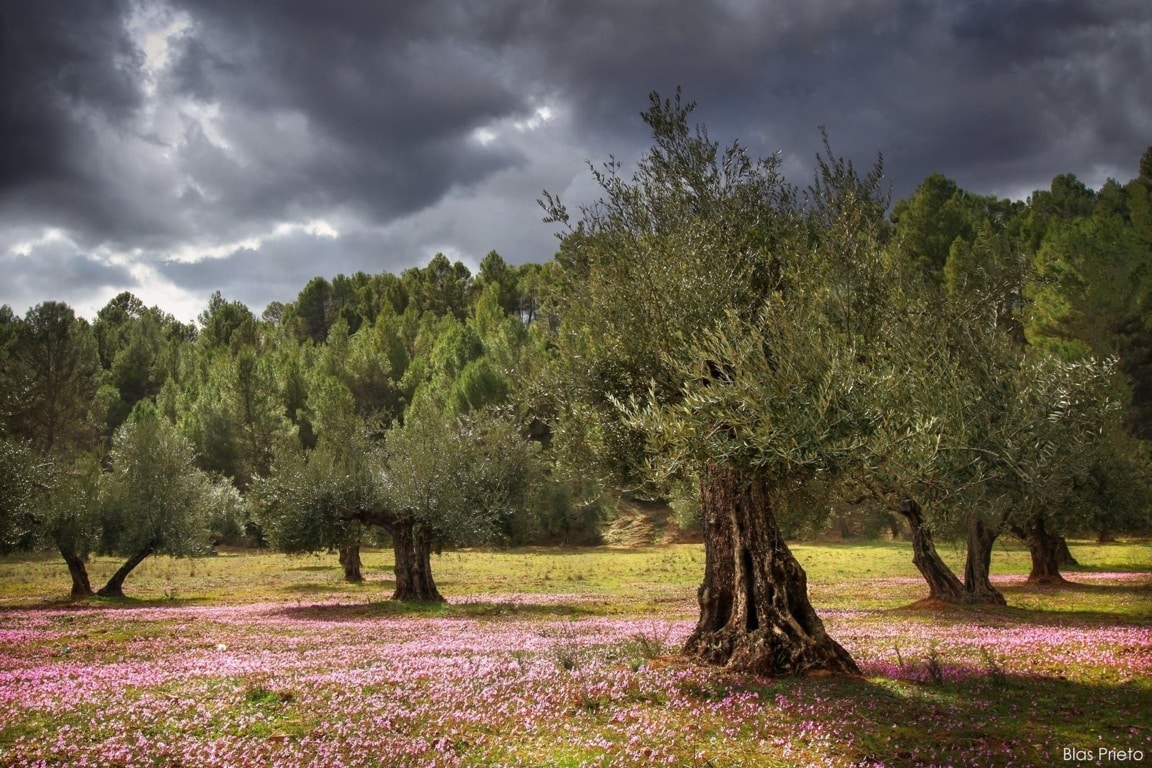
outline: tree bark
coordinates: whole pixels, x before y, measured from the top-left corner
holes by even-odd
[[[998,535],[996,529],[984,523],[979,517],[973,516],[969,524],[964,582],[968,603],[1006,605],[1006,599],[990,582],[991,548]]]
[[[1061,542],[1067,550],[1067,543],[1059,536],[1048,531],[1043,517],[1035,517],[1023,525],[1014,527],[1012,532],[1027,545],[1031,558],[1031,570],[1027,580],[1032,583],[1049,584],[1063,584],[1065,580],[1060,572]]]
[[[969,602],[969,597],[962,582],[943,561],[936,550],[928,527],[924,524],[920,505],[914,499],[904,498],[898,504],[897,511],[908,520],[911,533],[914,564],[927,583],[930,591],[928,599],[957,604]]]
[[[60,552],[68,567],[72,582],[70,597],[77,600],[94,596],[84,558],[66,547],[59,547]]]
[[[444,598],[439,594],[432,575],[431,564],[432,543],[430,534],[427,529],[411,520],[397,520],[390,528],[394,546],[396,587],[392,599],[402,601],[443,602]]]
[[[775,517],[767,484],[760,478],[729,468],[712,465],[706,470],[701,489],[706,561],[704,581],[698,591],[701,618],[685,646],[685,653],[732,670],[772,676],[799,675],[819,671],[859,675],[860,671],[851,656],[829,636],[808,599],[805,573],[783,541]]]
[[[341,547],[339,551],[339,561],[343,569],[344,577],[344,581],[352,583],[360,583],[364,581],[362,573],[362,562],[360,556],[360,546],[356,544]]]
[[[129,558],[113,575],[104,586],[96,593],[101,596],[112,597],[124,597],[123,584],[128,575],[144,560],[154,552],[155,544],[150,543],[146,547]]]
[[[1074,566],[1080,565],[1070,551],[1067,540],[1064,536],[1057,535],[1057,564],[1063,567]]]

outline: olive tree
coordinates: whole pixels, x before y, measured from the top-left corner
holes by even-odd
[[[1131,393],[1116,369],[1116,359],[1101,361],[1090,359],[1073,362],[1044,357],[1028,364],[1019,388],[1016,406],[1007,417],[1005,434],[995,455],[984,453],[986,485],[1004,530],[1010,531],[1028,546],[1031,557],[1030,581],[1053,584],[1064,582],[1060,572],[1062,534],[1101,528],[1106,521],[1147,520],[1148,463],[1141,443],[1127,431],[1124,419]]]
[[[381,509],[379,448],[370,442],[364,428],[355,426],[343,435],[323,434],[314,449],[307,450],[295,443],[280,445],[274,453],[269,475],[256,481],[252,492],[258,518],[268,539],[275,548],[290,553],[339,551],[345,579],[350,582],[363,581],[359,551],[364,532],[357,515]]]
[[[699,590],[700,618],[685,651],[712,663],[767,674],[800,674],[814,670],[857,672],[855,662],[827,633],[808,599],[804,571],[784,543],[776,516],[781,506],[816,497],[851,464],[867,456],[864,446],[879,417],[871,396],[889,364],[884,355],[891,315],[886,292],[891,285],[883,252],[885,198],[880,167],[861,177],[849,163],[827,155],[819,164],[816,180],[803,197],[779,175],[779,158],[754,159],[737,143],[722,152],[703,129],[688,126],[693,105],[653,95],[644,119],[652,130],[653,145],[628,181],[615,160],[594,174],[604,194],[574,225],[561,202],[545,194],[548,219],[566,225],[558,256],[568,276],[559,343],[557,445],[593,457],[622,485],[689,475],[699,483],[706,557],[704,580]],[[811,504],[807,514],[820,515],[827,505]]]
[[[491,541],[499,534],[501,520],[519,513],[529,506],[543,479],[537,453],[539,445],[524,438],[514,423],[493,410],[481,411],[454,418],[431,409],[411,413],[403,426],[392,430],[385,440],[384,493],[389,502],[389,513],[379,519],[386,522],[394,539],[396,585],[395,600],[441,600],[431,572],[431,552],[443,544],[473,544]]]
[[[98,456],[87,454],[54,464],[49,474],[45,493],[41,496],[38,523],[38,538],[56,548],[65,562],[71,579],[71,598],[76,599],[88,598],[94,595],[87,569],[88,558],[99,546],[103,520],[101,494],[104,477]]]
[[[274,544],[287,552],[308,552],[339,549],[343,553],[360,541],[366,527],[383,528],[391,537],[395,560],[395,600],[441,601],[431,569],[431,553],[446,544],[477,544],[495,539],[504,517],[522,512],[531,502],[541,477],[536,444],[525,439],[515,424],[496,411],[486,410],[455,418],[431,407],[411,409],[403,425],[395,426],[378,442],[364,423],[349,422],[344,430],[322,430],[316,449],[308,452],[295,447],[277,452],[269,477],[257,482],[256,496],[260,517]]]
[[[886,498],[910,523],[915,563],[929,586],[929,598],[956,603],[1005,603],[989,576],[992,547],[999,536],[1010,531],[1028,545],[1033,559],[1031,580],[1058,582],[1062,535],[1110,524],[1131,527],[1146,519],[1147,460],[1142,445],[1125,430],[1123,419],[1128,390],[1111,361],[1066,361],[1020,343],[997,317],[996,303],[957,298],[941,300],[936,314],[912,318],[922,328],[910,334],[922,341],[924,357],[920,376],[891,380],[883,405],[885,441],[863,483],[873,497]],[[937,555],[932,539],[933,532],[966,539],[966,559],[962,582]]]
[[[137,408],[130,419],[116,431],[109,456],[110,470],[103,479],[101,494],[102,520],[99,550],[127,558],[98,593],[104,596],[123,596],[123,582],[139,564],[154,553],[180,556],[205,554],[210,550],[209,505],[213,497],[213,486],[209,476],[196,468],[192,445],[153,408]]]

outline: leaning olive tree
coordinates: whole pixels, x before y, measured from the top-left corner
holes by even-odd
[[[985,499],[986,459],[1004,428],[1005,417],[1013,405],[1024,349],[1002,332],[979,297],[951,297],[905,271],[906,311],[899,323],[903,337],[914,345],[894,369],[902,372],[889,378],[877,393],[882,417],[869,445],[870,460],[856,467],[852,479],[861,497],[879,501],[906,520],[911,534],[913,561],[929,588],[928,599],[954,603],[1004,603],[988,578],[992,545],[1000,527]],[[966,539],[968,557],[962,581],[935,551],[935,536]]]
[[[71,580],[71,598],[76,599],[91,598],[94,594],[87,568],[88,557],[99,547],[103,519],[102,492],[105,480],[98,456],[82,455],[70,460],[61,460],[52,466],[47,478],[45,493],[41,495],[37,518],[37,535],[39,540],[54,547],[65,561]]]
[[[101,535],[98,551],[127,558],[97,594],[104,596],[123,596],[123,582],[139,564],[153,554],[187,556],[207,554],[211,546],[209,520],[213,486],[209,476],[196,468],[193,447],[155,408],[138,406],[128,421],[116,431],[109,457],[110,469],[101,480]]]
[[[879,417],[871,395],[890,363],[884,354],[892,313],[885,293],[891,285],[883,253],[885,199],[879,167],[861,178],[849,163],[826,156],[820,163],[816,180],[803,197],[780,176],[778,157],[755,160],[737,143],[722,152],[703,129],[688,126],[693,105],[654,96],[643,118],[652,130],[653,145],[628,181],[615,160],[593,173],[604,195],[573,224],[565,207],[547,192],[543,201],[549,220],[565,224],[558,259],[566,271],[567,292],[558,346],[556,393],[560,450],[593,457],[622,484],[689,476],[699,482],[706,556],[704,579],[699,591],[700,618],[685,650],[709,662],[766,674],[800,674],[815,670],[857,672],[854,661],[827,633],[808,599],[804,571],[783,542],[776,516],[779,505],[818,497],[848,466],[868,455],[864,447]],[[809,514],[823,514],[814,503]]]

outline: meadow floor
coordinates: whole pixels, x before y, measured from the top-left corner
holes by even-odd
[[[449,552],[432,561],[447,606],[391,604],[390,552],[366,553],[366,585],[344,585],[333,556],[297,558],[266,554],[226,554],[206,560],[148,560],[127,582],[128,601],[66,602],[67,573],[62,561],[0,559],[0,766],[679,766],[690,767],[847,765],[1152,765],[1152,543],[1072,544],[1083,567],[1069,571],[1066,588],[1028,586],[1026,553],[1008,547],[994,553],[994,580],[1010,601],[1006,609],[909,607],[927,592],[912,567],[908,545],[893,543],[794,547],[809,574],[810,594],[829,631],[858,659],[864,678],[763,679],[690,664],[675,654],[696,620],[695,589],[703,570],[701,547],[685,545],[639,550]],[[117,564],[99,559],[92,564],[93,584],[101,583]]]

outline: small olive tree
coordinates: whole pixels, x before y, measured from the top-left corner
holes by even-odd
[[[1028,546],[1031,557],[1030,582],[1063,583],[1060,571],[1062,535],[1097,529],[1109,521],[1147,520],[1149,468],[1144,448],[1124,425],[1130,394],[1113,360],[1099,361],[1091,358],[1073,362],[1042,356],[1028,362],[1019,381],[1015,406],[1005,417],[996,451],[984,450],[977,458],[985,463],[985,494],[1003,532],[1008,530]]]
[[[352,421],[342,430],[323,430],[316,448],[310,452],[294,447],[278,450],[269,477],[257,482],[255,497],[259,516],[274,545],[287,552],[344,551],[361,540],[366,527],[379,527],[389,532],[394,550],[396,583],[392,599],[410,601],[441,601],[431,570],[431,553],[446,544],[477,544],[495,539],[503,517],[521,513],[530,505],[542,478],[536,444],[523,438],[515,424],[491,409],[453,418],[432,407],[410,410],[405,423],[388,431],[383,441],[374,440],[365,424]]]
[[[429,409],[411,414],[403,426],[390,432],[385,442],[384,493],[389,502],[390,528],[396,553],[396,600],[441,600],[431,572],[430,552],[444,544],[472,544],[490,542],[498,536],[501,520],[525,512],[545,481],[538,458],[538,444],[524,438],[514,423],[493,410],[481,411],[454,418]]]
[[[78,599],[94,596],[87,568],[88,557],[99,547],[102,524],[102,468],[98,457],[93,455],[81,455],[69,461],[60,461],[51,468],[45,493],[40,498],[38,537],[58,550],[67,566],[71,580],[71,598]]]
[[[209,523],[213,486],[210,477],[196,468],[191,444],[153,408],[138,408],[129,420],[115,434],[109,457],[111,469],[103,478],[101,492],[102,521],[99,551],[128,558],[97,593],[104,596],[123,596],[123,582],[139,564],[154,553],[181,556],[207,554],[211,544]]]
[[[360,565],[359,548],[365,532],[358,517],[369,511],[383,512],[379,447],[371,442],[364,426],[352,423],[343,435],[328,430],[322,434],[313,450],[307,450],[294,442],[281,445],[274,452],[269,476],[255,480],[252,496],[257,518],[273,547],[288,553],[339,551],[345,580],[352,582],[363,581]]]

